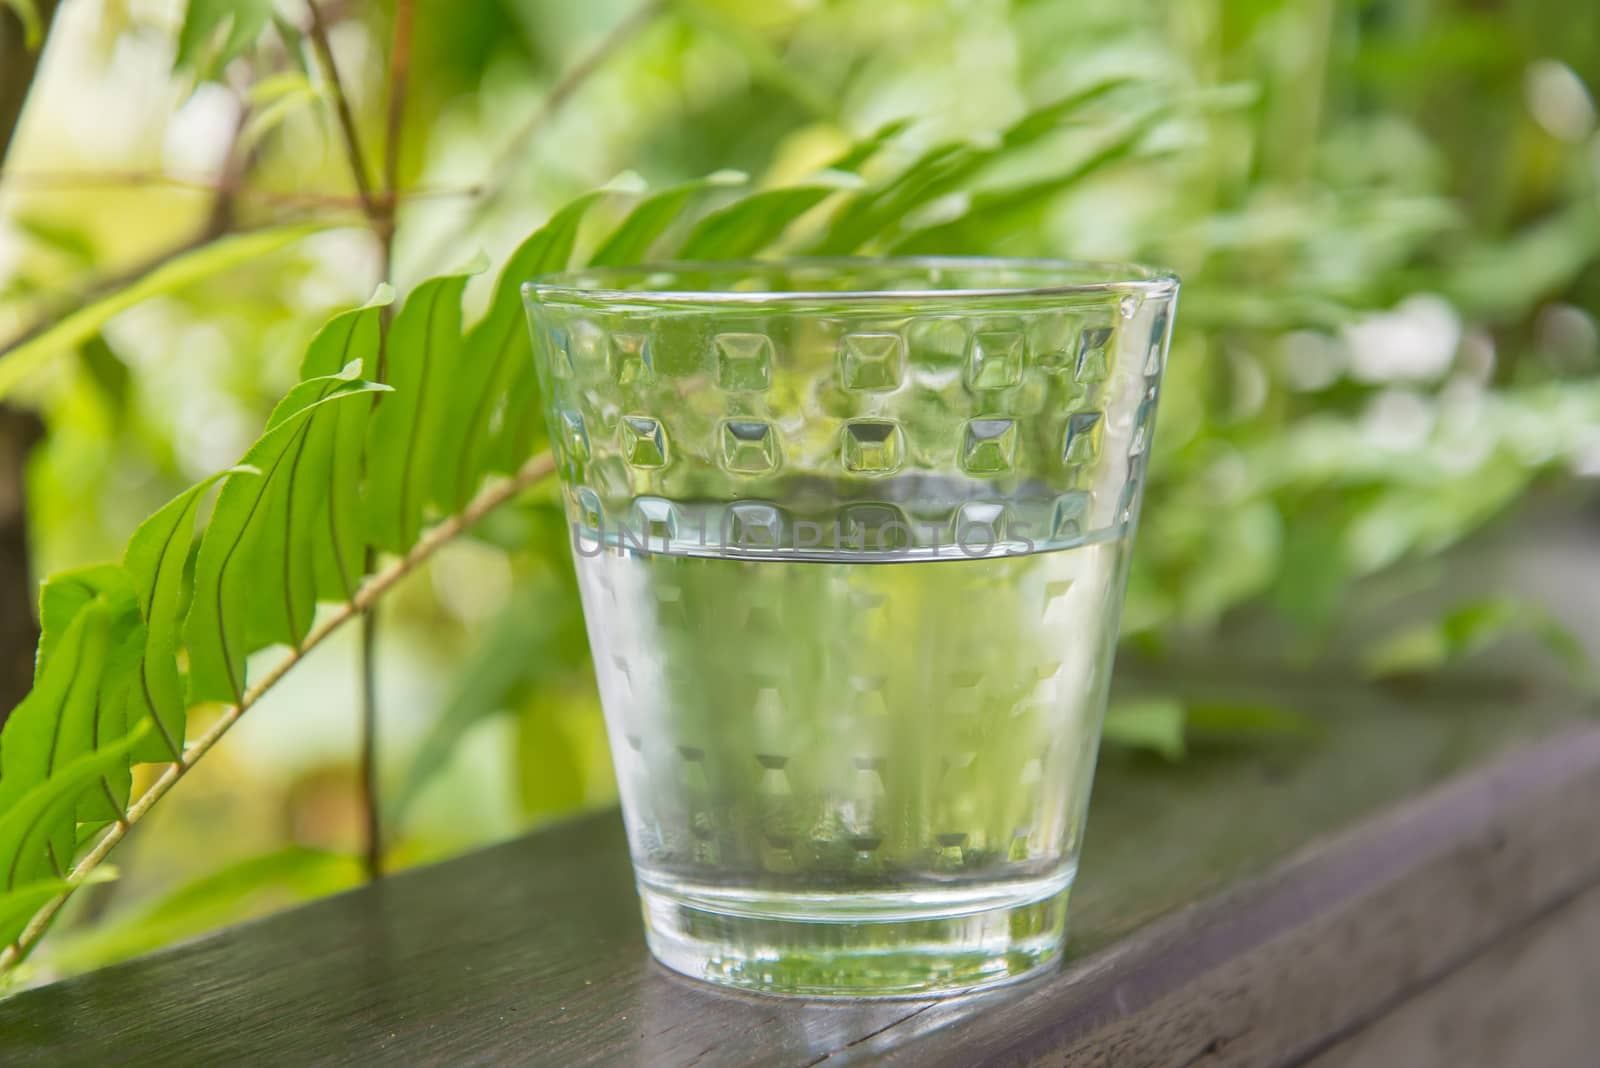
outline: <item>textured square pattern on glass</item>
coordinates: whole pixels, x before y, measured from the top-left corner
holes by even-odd
[[[762,474],[775,470],[779,462],[779,449],[777,432],[770,424],[756,420],[729,420],[723,424],[722,441],[723,462],[729,471],[745,474]]]
[[[866,419],[850,421],[844,426],[842,453],[842,462],[845,470],[854,473],[884,475],[897,471],[903,462],[904,438],[901,428],[893,421]]]
[[[1080,333],[1076,361],[1076,378],[1081,383],[1102,383],[1109,375],[1107,348],[1113,331],[1107,326],[1085,326]]]
[[[590,458],[590,445],[586,427],[581,412],[565,410],[560,413],[561,441],[566,460],[572,463],[584,463]]]
[[[1017,447],[1017,429],[1014,420],[999,418],[974,419],[967,424],[961,459],[962,466],[967,472],[983,475],[998,474],[1012,469]]]
[[[1023,335],[1014,331],[986,331],[975,334],[971,340],[968,374],[969,383],[974,390],[1000,390],[1017,386],[1021,381],[1025,345]]]
[[[1063,449],[1063,459],[1070,464],[1083,464],[1091,462],[1099,455],[1104,426],[1102,413],[1095,411],[1073,413],[1069,418]]]
[[[853,333],[845,336],[841,346],[841,373],[842,383],[846,389],[872,392],[893,390],[900,385],[905,354],[905,341],[896,333]]]
[[[716,352],[718,384],[725,390],[746,392],[766,390],[772,382],[773,342],[763,333],[734,332],[717,334],[713,342]]]
[[[625,416],[621,421],[621,441],[623,456],[628,464],[636,468],[651,469],[665,467],[668,457],[668,443],[665,430],[657,419],[646,416]]]
[[[623,333],[612,336],[610,348],[612,360],[611,372],[614,379],[620,386],[629,386],[649,382],[654,376],[651,350],[648,335],[640,333]]]

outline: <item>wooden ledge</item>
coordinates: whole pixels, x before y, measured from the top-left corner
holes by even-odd
[[[1348,1060],[1348,1049],[1408,1048],[1407,1014],[1448,1021],[1455,1034],[1501,1026],[1525,1011],[1546,1051],[1600,1049],[1600,1013],[1566,1012],[1555,1029],[1536,1011],[1556,985],[1575,977],[1593,1005],[1600,943],[1600,727],[1539,706],[1435,704],[1370,694],[1362,701],[1321,697],[1328,733],[1307,743],[1206,754],[1172,768],[1130,758],[1109,760],[1097,791],[1068,965],[1050,977],[988,994],[948,1000],[849,1004],[802,1002],[730,994],[674,976],[650,961],[643,946],[619,819],[612,811],[0,1002],[0,1048],[8,1065],[139,1063],[800,1065],[869,1062],[897,1064],[1237,1065],[1433,1064],[1414,1055]],[[1529,943],[1542,955],[1522,1005],[1505,1003],[1499,966],[1472,982],[1473,967]],[[1485,988],[1496,991],[1496,1014],[1453,1015]]]

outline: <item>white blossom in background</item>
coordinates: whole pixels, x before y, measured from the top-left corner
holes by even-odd
[[[1597,432],[1574,460],[1572,466],[1573,473],[1579,477],[1600,479],[1600,432]]]
[[[1283,372],[1292,389],[1305,392],[1313,392],[1332,386],[1346,370],[1346,352],[1336,339],[1317,331],[1302,330],[1287,333],[1280,342],[1280,354]]]
[[[1365,440],[1377,448],[1409,453],[1425,447],[1434,428],[1436,412],[1428,398],[1412,389],[1388,388],[1370,398],[1361,418]]]
[[[1430,381],[1439,378],[1449,370],[1462,340],[1463,328],[1459,314],[1447,300],[1435,294],[1417,294],[1407,298],[1391,311],[1372,314],[1343,329],[1343,341],[1348,351],[1350,375],[1358,381],[1369,383]]]
[[[221,172],[231,143],[231,134],[239,119],[240,106],[236,95],[220,85],[207,83],[197,87],[193,96],[174,112],[164,131],[161,158],[162,165],[170,173],[186,178]]]
[[[1595,107],[1588,89],[1582,79],[1566,64],[1550,59],[1542,59],[1530,64],[1524,75],[1523,86],[1526,104],[1535,121],[1553,137],[1571,143],[1582,142],[1594,127],[1596,119]]]
[[[1583,309],[1571,304],[1557,302],[1542,307],[1535,321],[1535,334],[1538,347],[1555,367],[1568,371],[1584,371],[1592,368],[1600,351],[1600,331],[1591,315]]]

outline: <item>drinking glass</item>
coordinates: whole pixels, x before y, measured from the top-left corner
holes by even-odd
[[[1037,260],[895,258],[687,264],[589,270],[537,279],[525,286],[539,371],[649,945],[666,966],[699,979],[763,992],[828,996],[910,996],[1004,982],[1045,966],[1060,954],[1096,755],[1124,583],[1178,285],[1175,277],[1137,266]]]

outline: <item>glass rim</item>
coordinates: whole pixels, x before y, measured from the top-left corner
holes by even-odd
[[[948,303],[982,300],[1121,295],[1164,297],[1175,294],[1181,281],[1173,271],[1129,262],[1020,257],[956,256],[848,256],[844,257],[792,257],[775,259],[685,260],[567,270],[539,275],[523,283],[524,297],[542,304],[575,303],[598,306],[645,303],[679,306],[721,307],[808,304],[848,305],[915,300]],[[931,285],[926,288],[817,290],[730,290],[700,286],[623,288],[625,278],[648,282],[653,278],[696,273],[754,271],[789,268],[825,271],[870,268],[888,273],[896,269],[929,272]],[[943,271],[985,271],[1038,274],[1039,284],[939,287],[936,276]],[[1049,282],[1049,277],[1075,274],[1105,277],[1097,281]]]

